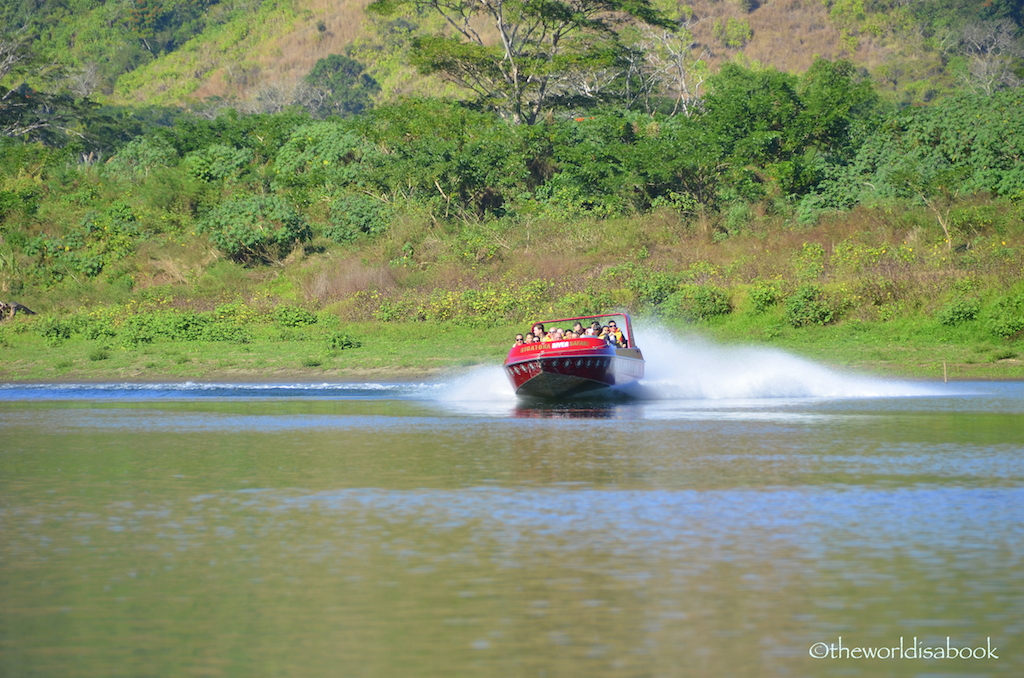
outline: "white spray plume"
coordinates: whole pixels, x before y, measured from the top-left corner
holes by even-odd
[[[657,325],[640,323],[634,333],[646,360],[645,377],[637,387],[627,389],[625,393],[634,398],[645,400],[694,399],[706,400],[788,398],[859,398],[939,395],[941,390],[932,385],[845,373],[777,349],[761,347],[717,345],[698,337],[680,337]],[[516,396],[500,366],[482,366],[450,381],[441,390],[437,399],[450,402],[513,402]]]
[[[928,385],[845,373],[773,348],[716,345],[697,337],[680,338],[659,327],[642,326],[637,330],[638,340],[646,361],[645,378],[641,384],[640,397],[663,399],[748,399],[790,397],[859,398],[938,395],[939,390]]]

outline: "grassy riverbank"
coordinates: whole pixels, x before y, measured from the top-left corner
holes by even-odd
[[[123,382],[176,381],[290,382],[438,379],[483,365],[500,365],[517,325],[472,328],[449,322],[394,323],[364,322],[345,326],[345,335],[361,346],[340,349],[330,347],[332,332],[323,330],[285,331],[273,326],[257,328],[246,343],[158,340],[128,347],[108,337],[93,339],[77,335],[54,343],[27,329],[38,323],[25,323],[20,332],[7,332],[0,381],[78,382],[83,381]],[[831,366],[877,375],[932,379],[1024,379],[1024,341],[1008,342],[977,339],[966,328],[924,327],[912,322],[852,323],[795,330],[786,328],[769,316],[753,320],[736,318],[699,327],[679,323],[639,324],[637,339],[667,331],[680,341],[667,349],[662,340],[653,352],[649,342],[647,356],[652,365],[700,360],[692,345],[774,347]]]
[[[873,373],[935,379],[1024,379],[1024,212],[1016,203],[975,198],[952,203],[944,214],[951,241],[927,208],[885,205],[833,215],[808,227],[774,214],[754,215],[742,231],[726,236],[714,226],[664,213],[627,219],[543,221],[501,228],[469,224],[459,232],[416,220],[395,222],[389,232],[345,245],[318,245],[299,250],[273,266],[241,264],[212,256],[201,236],[135,254],[130,274],[25,286],[15,299],[40,313],[0,323],[0,380],[76,381],[219,380],[301,381],[420,378],[501,362],[512,336],[533,320],[624,310],[685,336],[698,335],[718,343],[777,347],[827,364]],[[683,354],[653,358],[687,360]]]

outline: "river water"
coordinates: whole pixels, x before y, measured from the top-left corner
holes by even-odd
[[[654,336],[648,351],[648,380],[627,400],[532,405],[515,401],[498,367],[481,368],[452,380],[418,384],[68,384],[0,385],[0,676],[623,676],[1024,676],[1024,383],[899,382],[839,373],[776,351],[719,348]]]

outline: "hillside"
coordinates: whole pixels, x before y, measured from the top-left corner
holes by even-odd
[[[98,373],[115,364],[128,377],[150,369],[212,373],[228,364],[291,370],[297,341],[311,363],[356,369],[370,353],[347,352],[375,335],[397,338],[371,360],[376,369],[404,368],[402,337],[434,332],[463,336],[476,356],[490,356],[499,331],[533,319],[622,309],[723,338],[778,344],[844,363],[934,376],[938,362],[950,364],[954,375],[1019,376],[1024,338],[1024,110],[1017,4],[988,3],[980,24],[951,3],[892,4],[872,13],[846,3],[720,2],[680,9],[679,30],[642,0],[621,4],[620,24],[604,24],[602,3],[585,5],[564,43],[521,43],[505,54],[476,14],[464,17],[477,45],[437,36],[438,16],[402,14],[402,4],[375,5],[376,12],[254,0],[136,0],[133,5],[47,0],[24,28],[0,43],[0,300],[18,302],[39,313],[0,322],[0,346],[12,357],[10,378],[40,378],[73,364]],[[531,78],[507,79],[506,57]]]
[[[256,110],[277,110],[296,99],[296,87],[317,61],[331,54],[348,54],[360,61],[381,85],[378,103],[406,95],[456,93],[437,79],[417,74],[404,54],[412,35],[442,30],[443,22],[435,15],[419,13],[386,20],[363,12],[368,0],[222,0],[139,0],[133,5],[96,0],[85,0],[72,6],[64,0],[48,0],[27,11],[12,5],[4,10],[8,33],[29,38],[40,59],[58,68],[28,76],[34,87],[62,86],[105,104],[195,106],[204,102],[214,106],[229,102]],[[903,102],[925,101],[970,78],[969,60],[978,57],[1020,54],[1019,45],[994,47],[993,36],[972,43],[962,38],[972,26],[1009,22],[1014,38],[1020,34],[1020,2],[990,2],[979,8],[967,3],[871,3],[871,11],[856,3],[802,0],[742,1],[700,0],[685,5],[661,4],[667,16],[678,16],[693,39],[687,46],[688,58],[714,69],[730,59],[799,74],[817,58],[847,58],[873,76],[882,91]]]

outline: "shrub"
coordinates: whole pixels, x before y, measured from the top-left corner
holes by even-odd
[[[820,287],[816,285],[803,285],[787,300],[785,313],[786,321],[792,326],[797,328],[809,325],[825,325],[831,323],[838,317],[839,313]]]
[[[106,163],[106,171],[116,177],[139,180],[149,175],[152,170],[172,165],[176,159],[176,152],[166,141],[155,137],[140,137],[130,141],[119,149],[116,154]]]
[[[664,303],[675,292],[679,289],[680,277],[676,274],[654,270],[632,263],[614,267],[605,272],[601,279],[604,284],[624,284],[632,292],[637,302],[643,306],[658,306]]]
[[[981,310],[979,300],[971,298],[962,298],[954,301],[942,308],[936,313],[936,317],[941,324],[949,326],[957,326],[969,321],[975,320],[978,316]]]
[[[113,322],[110,318],[94,315],[84,318],[81,324],[81,332],[87,339],[94,340],[104,338],[114,338],[117,334],[117,330]]]
[[[299,327],[317,324],[317,316],[309,310],[300,307],[288,306],[281,306],[274,310],[274,317],[277,324],[283,327]]]
[[[358,348],[362,346],[361,342],[352,338],[348,335],[340,332],[336,332],[327,336],[326,341],[327,348],[330,350],[343,350],[353,348]]]
[[[750,289],[749,296],[751,303],[751,308],[754,313],[765,313],[779,302],[781,296],[779,284],[767,282],[758,282]]]
[[[324,236],[338,243],[350,242],[361,235],[374,235],[384,232],[387,227],[388,210],[386,205],[377,199],[364,195],[347,195],[335,200],[331,206],[329,225],[324,230]]]
[[[155,334],[151,317],[144,315],[136,315],[128,318],[123,325],[119,334],[124,345],[130,347],[134,347],[140,344],[146,344],[154,342]]]
[[[208,233],[215,245],[231,258],[242,263],[266,263],[287,255],[296,243],[308,241],[312,234],[304,219],[282,198],[270,195],[254,195],[234,198],[218,206],[199,225],[200,230]]]
[[[108,359],[110,356],[109,351],[104,347],[97,347],[91,351],[88,355],[89,360],[94,361],[100,361]]]
[[[39,332],[49,346],[58,345],[63,341],[70,338],[73,330],[73,326],[71,322],[58,319],[50,319],[40,327]]]
[[[159,334],[171,340],[186,341],[197,341],[203,339],[207,328],[211,321],[211,317],[207,314],[191,312],[167,314],[161,317],[157,329]]]
[[[989,311],[990,317],[987,324],[990,331],[997,336],[1005,338],[1012,338],[1024,329],[1024,292],[1015,296],[1004,296],[997,300],[993,308]]]
[[[250,333],[244,328],[230,323],[220,322],[213,322],[206,326],[203,333],[202,339],[206,341],[215,342],[225,342],[241,344],[251,343],[252,339]]]
[[[666,301],[664,305],[667,315],[691,321],[700,320],[705,320],[728,314],[732,311],[732,306],[727,292],[717,287],[710,285],[688,285],[681,290],[672,294]]]
[[[194,178],[209,182],[222,180],[237,174],[254,159],[254,152],[249,148],[239,149],[221,144],[213,144],[199,151],[191,153],[185,158],[184,163],[187,173]]]

